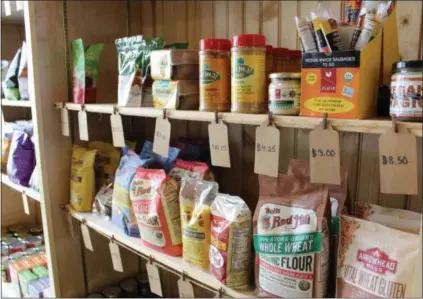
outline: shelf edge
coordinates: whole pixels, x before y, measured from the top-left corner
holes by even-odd
[[[41,202],[41,197],[40,193],[33,189],[19,185],[14,183],[9,179],[7,175],[2,173],[1,176],[1,180],[2,184],[4,184],[18,192],[21,193],[25,192],[26,195],[31,198],[39,202]]]

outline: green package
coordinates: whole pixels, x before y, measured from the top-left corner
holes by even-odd
[[[79,104],[85,104],[85,58],[84,49],[82,39],[78,39],[71,42],[71,47],[73,62],[73,102]]]
[[[35,274],[37,277],[38,278],[48,277],[49,274],[47,268],[43,266],[39,265],[41,266],[37,266],[31,269],[33,274]]]
[[[38,279],[36,275],[31,272],[30,270],[25,270],[18,273],[19,283],[21,291],[24,297],[29,297],[28,290],[28,288],[30,281],[36,280]]]
[[[6,74],[6,77],[2,83],[4,96],[8,100],[20,100],[19,86],[18,81],[19,70],[22,51],[22,49],[19,49],[15,55],[12,61]]]

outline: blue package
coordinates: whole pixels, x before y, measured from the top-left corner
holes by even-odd
[[[43,291],[50,286],[50,282],[49,277],[43,277],[43,278],[35,280],[29,282],[28,291],[30,299],[31,298],[43,298]]]
[[[152,167],[164,169],[167,174],[173,167],[180,153],[180,149],[173,147],[169,147],[168,158],[166,158],[153,152],[153,143],[148,140],[144,142],[142,150],[140,154],[140,157],[147,165]]]

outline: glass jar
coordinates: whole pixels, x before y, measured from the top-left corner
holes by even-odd
[[[301,73],[274,73],[270,75],[271,82],[269,86],[269,111],[277,115],[298,115],[300,111],[301,85]]]
[[[200,42],[199,63],[200,73],[199,92],[200,96],[200,111],[225,112],[230,110],[230,52],[231,44],[229,40],[225,39],[202,39]]]
[[[390,116],[395,115],[398,120],[405,121],[423,121],[422,104],[422,82],[423,78],[422,73],[423,60],[416,60],[414,61],[402,61],[393,64],[393,73],[391,79],[391,93]]]
[[[231,112],[257,114],[267,112],[267,100],[265,96],[265,55],[266,51],[265,44],[265,36],[260,34],[245,34],[233,36],[232,40],[231,57]]]

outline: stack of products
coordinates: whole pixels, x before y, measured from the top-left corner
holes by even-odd
[[[24,42],[22,47],[18,50],[10,64],[5,63],[4,64],[2,60],[2,93],[7,100],[29,100],[28,87],[28,75],[27,66],[28,56],[26,43]],[[3,67],[5,71],[5,75],[3,77]],[[8,68],[6,72],[7,66]]]

